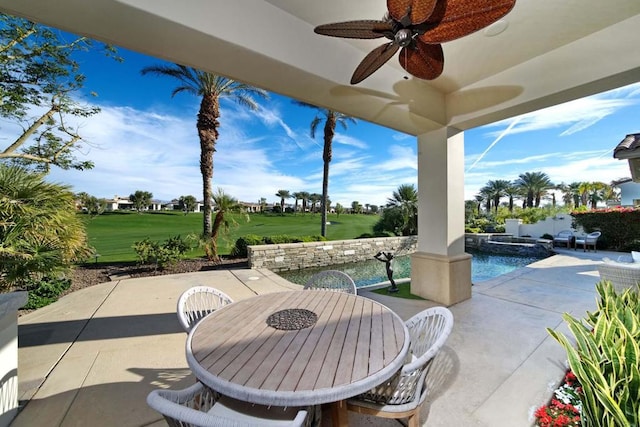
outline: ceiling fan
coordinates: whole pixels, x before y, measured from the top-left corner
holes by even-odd
[[[352,75],[351,84],[357,84],[369,76],[384,64],[401,48],[399,59],[401,66],[410,74],[421,79],[430,80],[437,78],[443,72],[444,58],[441,44],[470,34],[491,24],[507,14],[514,6],[516,0],[387,0],[388,14],[381,20],[361,20],[319,25],[313,30],[318,34],[342,38],[371,39],[385,37],[391,41],[380,46],[369,53],[358,66]]]

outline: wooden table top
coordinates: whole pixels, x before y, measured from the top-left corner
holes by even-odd
[[[189,335],[187,342],[187,361],[197,378],[217,391],[235,398],[259,404],[282,406],[299,406],[333,402],[351,397],[366,391],[390,378],[402,365],[408,350],[409,336],[405,324],[395,313],[375,301],[347,293],[317,290],[305,290],[267,294],[236,302],[219,309],[199,322]],[[314,326],[291,330],[277,329],[267,324],[267,318],[275,312],[293,309],[309,310],[318,316]]]

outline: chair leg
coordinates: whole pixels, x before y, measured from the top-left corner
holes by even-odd
[[[408,418],[408,422],[407,427],[420,427],[419,418],[419,413],[416,411],[414,411]]]

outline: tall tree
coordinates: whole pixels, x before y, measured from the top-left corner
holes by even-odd
[[[76,160],[75,153],[87,144],[73,124],[72,118],[87,118],[100,112],[98,107],[82,104],[75,99],[86,81],[75,58],[77,52],[95,49],[96,43],[82,36],[69,41],[59,31],[19,18],[0,13],[0,117],[23,128],[20,135],[6,146],[0,145],[0,160],[7,160],[47,173],[52,165],[65,169],[89,169],[93,167],[93,162]],[[117,59],[114,48],[105,45],[102,49],[109,55]]]
[[[514,202],[514,198],[520,196],[521,194],[520,190],[519,189],[513,182],[510,182],[504,190],[504,194],[508,197],[508,206],[509,212],[513,212]]]
[[[413,235],[417,234],[418,195],[415,186],[411,184],[404,184],[399,186],[397,190],[392,193],[392,197],[387,200],[387,207],[397,209],[401,214],[402,222],[401,233],[405,236]]]
[[[342,113],[329,109],[322,108],[299,101],[294,101],[299,105],[311,108],[317,110],[317,114],[311,122],[310,127],[310,132],[311,138],[315,138],[316,131],[319,125],[324,119],[324,128],[323,163],[323,174],[321,204],[321,235],[326,238],[326,227],[328,206],[327,202],[328,198],[329,170],[329,165],[332,159],[332,144],[335,134],[336,125],[340,125],[346,131],[348,123],[356,123],[355,119]]]
[[[193,212],[195,209],[197,203],[197,199],[192,195],[187,195],[183,196],[180,196],[179,201],[180,208],[184,211],[185,215],[189,212]]]
[[[149,206],[153,197],[152,193],[145,191],[138,190],[129,196],[129,199],[133,204],[136,210],[140,212]]]
[[[505,195],[506,189],[510,187],[511,183],[506,180],[490,180],[480,191],[485,193],[489,196],[493,203],[494,211],[496,213],[499,205],[500,198]]]
[[[474,200],[477,204],[477,213],[478,217],[480,215],[481,211],[482,202],[484,201],[485,197],[483,194],[478,194],[474,196]]]
[[[295,200],[294,214],[298,212],[298,201],[302,199],[302,193],[300,192],[296,192],[292,193],[292,196]]]
[[[321,203],[323,199],[323,196],[317,193],[311,193],[309,196],[309,200],[311,204],[311,212],[314,213],[316,212],[316,206],[319,202]],[[323,204],[321,204],[322,208]]]
[[[306,213],[310,197],[310,193],[305,191],[299,192],[302,203],[302,209],[303,213]]]
[[[258,110],[258,105],[253,97],[268,98],[268,93],[263,90],[231,79],[177,64],[170,65],[157,65],[146,67],[141,70],[142,75],[152,74],[153,75],[170,77],[178,81],[179,85],[173,90],[171,96],[184,92],[201,98],[196,124],[200,143],[200,167],[203,183],[203,236],[211,236],[212,228],[211,218],[213,198],[212,189],[213,167],[213,158],[219,133],[220,101],[226,98],[252,110]]]
[[[290,198],[292,197],[289,190],[285,190],[281,189],[277,191],[275,195],[280,198],[280,203],[281,215],[284,215],[285,209],[285,200]]]
[[[553,184],[546,173],[540,172],[525,172],[527,173],[520,174],[518,179],[515,181],[515,185],[521,188],[524,194],[526,194],[526,207],[539,207],[541,199],[549,189],[553,188]]]
[[[250,218],[246,214],[243,207],[236,199],[225,193],[221,188],[213,195],[213,199],[216,205],[216,212],[212,227],[210,245],[205,245],[205,249],[208,259],[214,261],[219,261],[218,246],[218,238],[223,234],[228,233],[231,228],[238,224],[229,213],[244,213],[247,220]]]
[[[98,198],[89,194],[85,192],[81,192],[76,194],[76,198],[80,203],[83,209],[87,214],[96,216],[102,214],[106,210],[107,204],[106,200],[103,198]]]
[[[485,203],[485,209],[487,214],[490,214],[491,210],[492,200],[492,194],[490,190],[490,189],[485,186],[486,187],[482,187],[479,191],[479,195],[483,198],[482,199]]]

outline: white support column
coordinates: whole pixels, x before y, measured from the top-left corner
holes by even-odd
[[[27,292],[22,291],[20,292],[11,292],[0,295],[0,427],[9,426],[18,412],[18,345],[17,310],[27,302]]]
[[[471,297],[471,256],[465,253],[464,234],[464,134],[457,129],[444,127],[437,130],[418,136],[418,244],[416,253],[412,254],[411,292],[415,294],[448,306]]]

